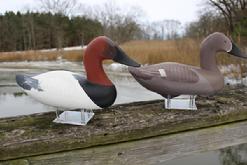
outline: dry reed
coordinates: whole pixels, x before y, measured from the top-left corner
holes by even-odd
[[[0,53],[0,62],[4,62],[9,61],[7,62],[22,61],[53,61],[59,59],[66,59],[70,61],[80,61],[82,60],[83,52],[82,50],[71,50],[67,51],[59,50],[53,50],[51,51],[32,51],[14,52],[8,52]]]
[[[186,39],[172,40],[162,41],[157,40],[145,41],[132,41],[125,43],[120,46],[129,56],[137,61],[142,64],[151,64],[163,62],[177,62],[192,65],[199,66],[200,60],[199,54],[200,44],[201,41],[185,38]],[[83,56],[83,50],[54,50],[50,51],[34,51],[12,52],[8,52],[0,53],[0,62],[11,61],[51,61],[59,59],[65,59],[71,61],[81,61]],[[224,55],[218,55],[217,58],[218,64],[222,65],[235,64],[239,65],[247,62],[229,56],[224,53]],[[109,64],[109,61],[105,62]]]
[[[151,64],[163,62],[168,62],[168,61],[184,63],[194,65],[199,65],[199,44],[194,40],[188,39],[184,39],[182,40],[156,41],[133,41],[126,43],[122,45],[121,46],[127,54],[136,60],[143,64]]]

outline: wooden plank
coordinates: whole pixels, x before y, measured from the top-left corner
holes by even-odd
[[[115,106],[107,109],[97,111],[95,116],[91,122],[86,126],[76,126],[56,124],[51,122],[55,117],[55,113],[49,113],[2,119],[0,121],[0,160],[5,160],[59,152],[85,148],[101,145],[110,144],[135,140],[178,132],[188,130],[196,129],[204,127],[208,127],[230,122],[243,120],[247,119],[247,101],[246,97],[247,89],[242,87],[229,87],[216,96],[205,98],[199,97],[197,100],[198,111],[164,110],[162,101],[155,101],[134,103]]]
[[[100,165],[104,164],[111,165],[121,164],[152,165],[162,164],[166,161],[176,158],[201,152],[209,151],[224,148],[229,146],[247,143],[247,121],[242,122],[226,125],[202,129],[163,136],[160,136],[137,141],[125,142],[116,144],[85,149],[52,154],[48,155],[37,156],[11,161],[2,162],[2,165],[22,164],[27,165],[33,164],[38,165],[60,165],[75,164]]]

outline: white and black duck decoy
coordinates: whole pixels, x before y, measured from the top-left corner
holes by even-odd
[[[91,109],[98,109],[107,107],[112,105],[116,99],[117,93],[115,86],[109,79],[104,71],[102,64],[102,60],[111,59],[116,62],[135,67],[141,66],[140,65],[128,57],[115,43],[105,36],[99,36],[89,43],[85,51],[83,60],[86,72],[86,76],[68,71],[59,70],[57,71],[51,71],[33,76],[23,75],[17,75],[16,78],[17,83],[28,95],[45,104],[56,107],[60,110],[69,110],[80,109],[82,114],[71,111],[66,111],[60,115],[57,113],[57,118],[53,121],[60,123],[64,123],[81,125],[85,125],[94,115]],[[74,121],[70,121],[72,116]]]
[[[167,99],[169,104],[171,98],[181,95],[191,95],[194,100],[194,95],[212,95],[221,90],[224,86],[224,78],[218,68],[216,64],[216,57],[215,57],[218,52],[226,52],[235,56],[243,58],[247,58],[247,55],[240,51],[240,50],[228,37],[221,33],[215,32],[204,39],[201,44],[200,55],[200,67],[197,67],[178,63],[172,62],[167,62],[146,66],[136,68],[130,66],[129,71],[138,82],[143,86],[148,89],[161,95]]]

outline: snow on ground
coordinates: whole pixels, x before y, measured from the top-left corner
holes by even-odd
[[[85,50],[87,47],[87,45],[83,45],[85,46],[79,46],[67,47],[60,49],[65,51],[80,50]],[[57,48],[54,48],[50,49],[45,49],[39,50],[37,51],[46,52],[59,50]]]

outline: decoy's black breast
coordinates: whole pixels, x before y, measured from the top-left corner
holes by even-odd
[[[116,89],[114,85],[110,86],[106,86],[92,83],[87,80],[86,78],[79,75],[74,75],[75,79],[77,79],[80,85],[92,101],[97,105],[102,108],[108,107],[112,105],[115,101],[117,94]]]

